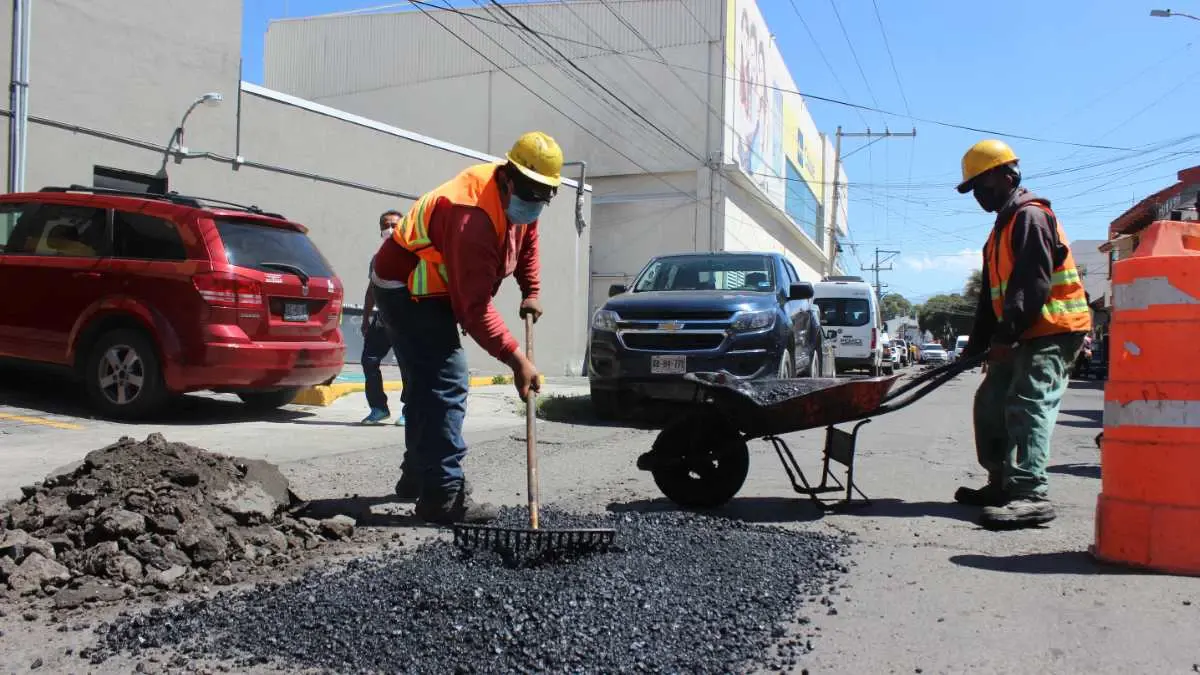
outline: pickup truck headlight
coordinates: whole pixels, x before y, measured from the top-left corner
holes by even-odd
[[[746,332],[767,329],[773,326],[776,314],[774,310],[763,310],[765,311],[746,312],[739,314],[735,319],[731,325],[731,329],[736,332]]]
[[[592,322],[592,329],[597,330],[615,332],[617,327],[618,315],[613,311],[601,309],[595,313]]]

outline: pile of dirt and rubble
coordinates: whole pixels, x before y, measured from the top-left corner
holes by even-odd
[[[296,502],[286,480],[272,463],[215,454],[186,444],[168,442],[159,434],[152,434],[142,443],[126,437],[109,446],[89,453],[77,468],[23,489],[24,497],[0,506],[0,589],[7,588],[10,596],[52,596],[56,607],[69,608],[96,601],[112,601],[133,595],[205,585],[230,584],[252,576],[256,569],[289,563],[330,539],[348,539],[354,535],[355,520],[342,516],[320,521],[290,518],[286,511]]]
[[[463,554],[444,540],[424,544],[413,553],[357,559],[344,566],[315,570],[300,578],[126,617],[98,629],[100,643],[79,655],[97,665],[118,654],[207,668],[216,660],[236,671],[267,662],[286,671],[455,673],[566,672],[576,673],[741,672],[764,669],[798,672],[818,633],[811,620],[832,614],[844,597],[846,540],[822,533],[797,531],[683,513],[574,516],[546,508],[543,514],[544,527],[616,527],[618,550],[584,557],[567,564],[508,566],[497,555]],[[527,517],[525,509],[503,509],[500,522],[521,527]]]

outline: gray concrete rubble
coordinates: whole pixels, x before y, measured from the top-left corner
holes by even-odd
[[[43,481],[22,488],[23,497],[0,506],[0,583],[13,595],[53,597],[55,608],[73,608],[84,603],[121,599],[143,587],[150,592],[167,589],[187,590],[198,584],[226,585],[248,578],[263,568],[289,564],[327,539],[347,540],[353,537],[355,520],[343,515],[308,525],[286,515],[294,500],[287,480],[272,463],[214,454],[184,443],[170,443],[160,434],[151,434],[142,443],[126,437],[111,445],[89,453],[73,470],[55,473]]]

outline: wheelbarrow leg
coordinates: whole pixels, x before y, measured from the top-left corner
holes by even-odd
[[[854,482],[854,463],[858,430],[871,420],[864,420],[857,423],[849,433],[832,426],[827,427],[822,463],[822,472],[820,484],[813,486],[796,460],[786,441],[776,436],[763,437],[772,444],[796,492],[808,496],[818,508],[825,512],[869,505],[871,501]],[[831,460],[847,467],[846,483],[842,483],[834,474],[830,466]],[[844,491],[845,499],[832,503],[822,500],[819,495]],[[854,501],[854,492],[861,497],[861,501]]]

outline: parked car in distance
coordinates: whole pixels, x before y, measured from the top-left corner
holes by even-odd
[[[802,282],[791,263],[779,253],[696,253],[655,257],[645,266],[628,289],[622,285],[610,287],[610,298],[593,316],[589,343],[588,370],[593,405],[598,416],[606,419],[618,414],[623,400],[631,396],[662,400],[691,400],[695,389],[681,378],[685,373],[723,370],[742,379],[809,376],[820,372],[821,330],[811,306],[813,284]]]
[[[909,355],[909,350],[907,341],[900,339],[894,339],[892,342],[893,347],[896,352],[898,361],[901,367],[907,366],[910,360]]]
[[[174,395],[201,390],[236,393],[251,408],[269,409],[290,403],[300,388],[332,380],[342,368],[345,350],[340,328],[344,287],[301,225],[259,209],[174,194],[156,195],[74,186],[0,196],[0,287],[8,291],[0,317],[0,358],[61,368],[78,377],[94,407],[105,416],[130,419],[148,417]]]
[[[881,342],[882,353],[881,364],[881,373],[892,375],[899,366],[897,357],[893,346],[888,335],[883,332]]]
[[[935,343],[929,343],[920,347],[920,362],[923,364],[940,364],[949,362],[949,357],[942,345]]]
[[[957,336],[955,345],[952,356],[953,360],[961,359],[969,342],[969,336],[961,335]]]

